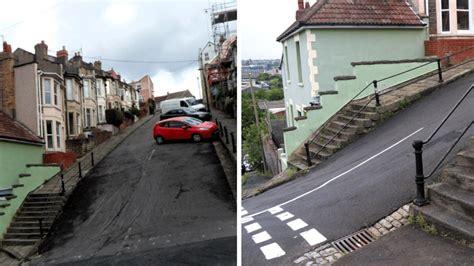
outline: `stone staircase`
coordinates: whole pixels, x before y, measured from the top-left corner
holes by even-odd
[[[335,115],[324,125],[308,139],[310,140],[316,137],[314,141],[310,143],[309,149],[312,157],[312,165],[317,165],[322,161],[327,159],[338,151],[356,140],[362,135],[367,133],[375,128],[381,117],[381,112],[387,111],[387,108],[376,107],[373,100],[364,108],[369,99],[364,99],[352,102],[342,109]],[[296,151],[290,157],[289,163],[299,169],[307,169],[306,152],[303,146]],[[345,129],[344,127],[349,122]],[[334,136],[336,137],[331,141]],[[342,128],[343,130],[339,132]]]
[[[46,235],[53,223],[55,218],[59,215],[62,208],[65,203],[65,197],[58,193],[30,193],[25,200],[15,215],[12,222],[4,235],[2,242],[2,246],[24,246],[35,245],[41,238],[39,223],[39,219],[42,219],[43,234]]]
[[[422,207],[413,206],[413,210],[415,214],[420,214],[430,223],[434,224],[440,231],[445,232],[456,237],[471,241],[474,241],[474,137],[471,137],[469,147],[456,155],[454,164],[447,167],[443,170],[440,176],[440,182],[428,186],[427,190],[427,194],[430,204]]]

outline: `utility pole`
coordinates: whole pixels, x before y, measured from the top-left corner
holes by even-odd
[[[260,148],[263,162],[264,172],[266,172],[267,171],[267,167],[266,162],[264,149],[263,144],[263,142],[260,130],[259,122],[259,118],[257,106],[255,98],[253,83],[253,76],[251,72],[250,75],[250,87],[253,105],[255,117],[256,125],[258,134],[258,138],[261,144],[259,148]]]

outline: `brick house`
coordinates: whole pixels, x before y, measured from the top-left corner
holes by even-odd
[[[140,100],[138,101],[143,102],[147,102],[149,98],[154,99],[154,86],[151,77],[148,75],[146,75],[137,81],[132,81],[131,84],[139,94]]]
[[[426,56],[435,55],[441,58],[451,54],[463,51],[474,46],[474,19],[473,14],[474,0],[413,0],[414,8],[423,16],[429,19],[429,39],[425,43]],[[474,49],[469,50],[451,58],[449,62],[452,63],[463,61],[474,56]]]

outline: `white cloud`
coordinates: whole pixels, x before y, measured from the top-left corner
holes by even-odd
[[[160,96],[165,94],[184,90],[188,90],[197,98],[202,98],[202,94],[200,90],[200,80],[198,84],[198,78],[200,74],[196,66],[195,66],[184,69],[178,73],[173,73],[166,70],[159,70],[157,74],[152,77],[155,92],[155,96]]]
[[[104,11],[103,16],[104,20],[110,24],[120,26],[125,25],[131,22],[136,16],[137,10],[136,6],[130,3],[122,2],[118,3],[113,3],[106,7]]]

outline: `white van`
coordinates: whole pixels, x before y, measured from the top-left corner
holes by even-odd
[[[161,113],[163,114],[173,109],[178,109],[186,107],[188,107],[192,108],[197,111],[206,111],[205,105],[197,103],[194,97],[188,97],[190,98],[173,99],[162,101],[160,104]]]

